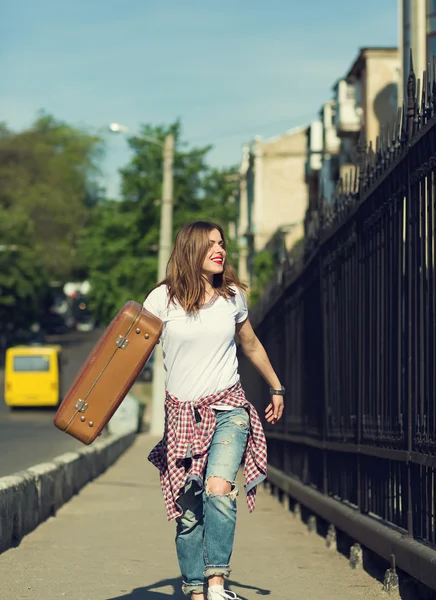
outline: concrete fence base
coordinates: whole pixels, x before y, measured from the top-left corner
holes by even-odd
[[[10,476],[0,478],[0,553],[19,544],[22,538],[49,517],[54,515],[56,511],[83,487],[107,469],[133,443],[136,434],[130,432],[122,435],[113,435],[96,440],[92,445],[75,452],[70,452],[57,457],[50,462],[40,464]]]

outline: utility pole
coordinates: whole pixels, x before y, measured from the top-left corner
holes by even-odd
[[[172,244],[173,214],[173,172],[174,150],[174,135],[168,134],[165,139],[163,153],[163,177],[161,207],[160,230],[158,258],[158,282],[162,281],[166,276],[166,272],[167,266],[170,256]],[[152,398],[152,410],[150,434],[159,436],[163,434],[164,428],[165,377],[165,373],[163,361],[162,343],[155,346],[154,353]]]

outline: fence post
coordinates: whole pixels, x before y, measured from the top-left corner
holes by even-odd
[[[412,275],[414,266],[413,262],[414,248],[413,230],[414,226],[413,221],[412,189],[409,145],[414,133],[414,126],[416,114],[416,83],[411,54],[410,59],[410,73],[407,88],[408,92],[407,115],[407,144],[406,148],[407,182],[406,213],[406,251],[407,261],[405,265],[406,271],[405,275],[407,288],[405,313],[406,317],[407,337],[407,354],[408,358],[407,365],[407,449],[410,455],[413,449],[413,366],[412,359],[413,337],[414,333],[412,313],[413,309],[414,280]],[[407,525],[408,535],[413,537],[414,529],[413,523],[412,486],[412,463],[408,460],[407,465]]]
[[[328,347],[327,326],[328,320],[326,298],[327,300],[326,285],[326,275],[323,266],[323,252],[320,248],[318,259],[319,297],[321,315],[323,346],[322,344],[323,362],[324,392],[324,403],[322,421],[322,433],[323,447],[322,451],[323,487],[323,493],[328,495],[329,491],[328,470],[328,451],[325,446],[328,435],[328,409],[329,403],[328,376]]]

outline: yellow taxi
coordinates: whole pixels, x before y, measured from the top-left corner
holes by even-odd
[[[57,407],[62,400],[61,393],[62,366],[63,362],[62,355],[62,347],[57,345],[49,346],[23,346],[12,347],[7,349],[5,359],[5,370],[4,377],[5,385],[4,396],[6,404],[10,407],[43,407],[50,406]]]

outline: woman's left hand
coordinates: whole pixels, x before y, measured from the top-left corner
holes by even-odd
[[[283,413],[284,407],[284,400],[282,395],[272,395],[271,398],[271,403],[266,407],[265,412],[265,417],[268,423],[276,424],[281,417]]]

